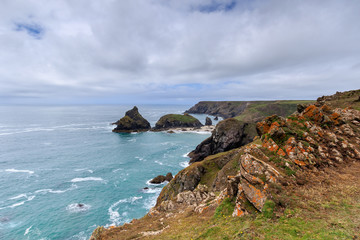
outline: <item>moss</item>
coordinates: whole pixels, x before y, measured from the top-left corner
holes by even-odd
[[[295,175],[296,173],[297,172],[293,170],[287,166],[285,166],[284,169],[285,169],[285,173],[289,176]]]
[[[227,198],[226,197],[216,209],[214,215],[214,217],[215,219],[222,218],[229,216],[231,216],[233,212],[235,207],[235,201],[234,203],[233,199]]]
[[[267,200],[264,205],[262,209],[263,216],[267,218],[273,218],[274,214],[275,204],[276,203],[271,200]]]

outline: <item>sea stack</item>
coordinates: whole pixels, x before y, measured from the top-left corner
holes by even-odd
[[[114,124],[118,126],[111,131],[115,132],[119,132],[117,133],[126,132],[137,132],[146,131],[150,130],[151,127],[149,122],[145,119],[142,116],[138,111],[138,109],[135,105],[132,109],[126,112],[125,116],[113,124]]]
[[[174,128],[191,128],[191,127],[195,128],[203,126],[199,120],[192,116],[186,113],[184,115],[178,114],[168,114],[161,117],[156,124],[154,130],[166,130]]]
[[[206,117],[205,124],[207,126],[211,126],[212,124],[212,120],[208,117]]]

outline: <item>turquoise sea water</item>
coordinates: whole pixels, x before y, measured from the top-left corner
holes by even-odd
[[[133,134],[119,134],[110,132],[113,127],[109,123],[117,121],[131,106],[0,106],[0,239],[88,239],[95,227],[99,225],[108,226],[121,224],[143,216],[154,205],[163,185],[148,185],[148,181],[155,176],[169,172],[175,174],[185,166],[189,159],[185,155],[196,147],[210,133],[181,133],[171,134],[164,132],[148,132]],[[140,113],[153,125],[163,115],[169,113],[181,113],[190,106],[138,106]],[[197,115],[203,123],[205,116]],[[82,208],[77,207],[77,203],[85,204]],[[148,190],[142,189],[149,186]]]

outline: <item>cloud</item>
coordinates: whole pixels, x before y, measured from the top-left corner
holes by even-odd
[[[321,1],[245,0],[241,1],[227,0],[149,0],[113,1],[81,0],[77,1],[63,0],[48,1],[44,0],[5,0],[0,11],[0,96],[3,102],[30,103],[54,102],[111,102],[118,103],[131,101],[150,102],[193,102],[197,100],[213,100],[230,99],[235,100],[258,99],[307,99],[339,91],[359,88],[360,30],[357,25],[359,21],[360,2],[356,0],[342,1],[329,0],[326,5]]]

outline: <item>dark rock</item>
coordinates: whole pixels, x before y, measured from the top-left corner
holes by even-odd
[[[218,121],[218,116],[215,116],[214,120],[217,121]]]
[[[166,181],[171,181],[173,177],[171,173],[170,172],[165,175],[167,176],[161,175],[159,175],[151,180],[150,183],[155,184],[160,184]]]
[[[79,203],[78,202],[77,207],[81,208],[85,206],[83,205],[85,204]]]
[[[173,134],[171,133],[175,133],[175,132],[171,130],[166,133],[168,133]]]
[[[138,108],[135,106],[134,108],[126,112],[125,116],[113,124],[117,125],[117,127],[112,131],[115,132],[132,132],[145,131],[150,130],[151,127],[149,122],[145,119],[142,116],[138,111]]]
[[[154,130],[164,130],[172,128],[178,128],[197,127],[201,127],[202,125],[200,121],[194,117],[188,114],[180,115],[182,114],[168,114],[166,115],[161,117],[157,122],[154,128]]]
[[[208,117],[206,117],[205,124],[207,126],[211,126],[212,124],[212,120]]]
[[[146,190],[150,189],[147,187],[142,188],[145,190]]]
[[[253,138],[257,135],[256,130],[256,123],[245,123],[232,118],[222,121],[218,124],[213,132],[211,137],[208,138],[196,147],[196,149],[189,153],[189,157],[191,158],[190,163],[197,162],[202,160],[207,156],[237,148],[246,144],[252,142]]]

